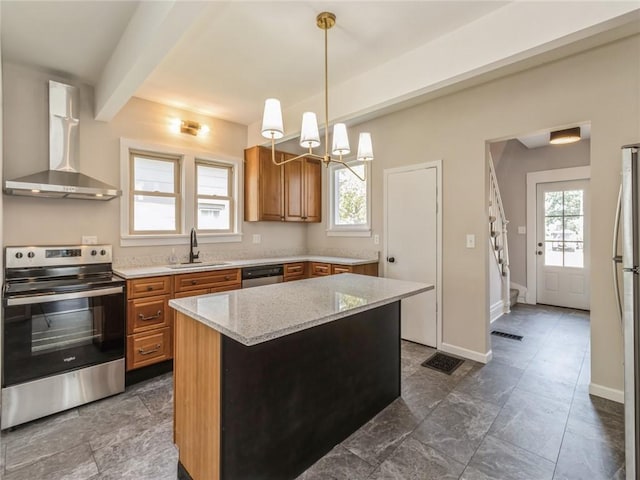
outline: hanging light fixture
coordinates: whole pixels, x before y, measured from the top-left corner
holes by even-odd
[[[557,131],[552,131],[550,134],[550,143],[555,145],[560,144],[564,144],[573,143],[581,140],[581,131],[580,127],[575,127],[571,128]]]
[[[307,153],[279,162],[275,158],[275,140],[284,138],[284,132],[280,102],[274,98],[270,98],[265,101],[262,129],[262,136],[271,140],[272,160],[273,164],[280,165],[305,157],[311,157],[321,160],[327,167],[332,162],[342,164],[361,180],[365,180],[351,168],[343,158],[350,153],[350,149],[346,126],[344,123],[336,123],[333,128],[333,138],[331,154],[337,156],[336,159],[329,154],[329,126],[328,103],[328,30],[335,25],[336,17],[332,12],[322,12],[317,16],[316,21],[318,27],[324,30],[325,104],[325,150],[324,155],[313,154],[313,149],[321,144],[316,114],[312,112],[303,113],[300,140],[300,146],[309,149]],[[358,151],[355,159],[362,161],[373,161],[372,139],[369,132],[361,132],[359,138]]]

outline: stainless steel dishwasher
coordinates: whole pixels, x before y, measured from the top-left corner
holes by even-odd
[[[267,265],[243,268],[242,271],[242,288],[246,288],[283,282],[283,273],[284,269],[282,264],[277,265]]]

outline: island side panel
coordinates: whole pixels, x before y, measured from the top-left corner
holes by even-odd
[[[222,437],[221,478],[237,480],[250,479],[293,479],[370,419],[400,395],[400,301],[250,347],[245,346],[227,337],[222,336]]]
[[[175,334],[174,379],[174,428],[175,442],[179,450],[180,470],[186,470],[187,476],[184,471],[180,472],[184,478],[215,480],[220,479],[220,379],[221,335],[216,331],[177,311]]]

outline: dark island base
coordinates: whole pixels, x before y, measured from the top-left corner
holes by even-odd
[[[221,343],[220,478],[238,480],[278,479],[294,479],[378,413],[400,395],[400,301],[250,347],[222,335]],[[179,464],[178,479],[192,479],[184,466]]]

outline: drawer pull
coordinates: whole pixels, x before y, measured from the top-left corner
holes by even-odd
[[[225,275],[224,279],[226,280],[224,281],[229,281],[230,279],[231,278],[227,275]]]
[[[154,348],[149,350],[144,350],[143,348],[139,348],[137,352],[141,355],[147,355],[158,352],[161,348],[161,346],[160,344],[156,344]]]
[[[157,319],[161,317],[162,315],[162,311],[160,310],[158,310],[157,314],[146,317],[141,313],[139,315],[139,319],[143,321],[148,321]]]
[[[299,266],[295,267],[290,267],[289,270],[291,272],[296,272],[301,271],[302,268]]]
[[[191,283],[193,285],[197,285],[197,280],[192,280]]]
[[[148,286],[147,287],[147,291],[153,291],[154,287],[150,285]]]

